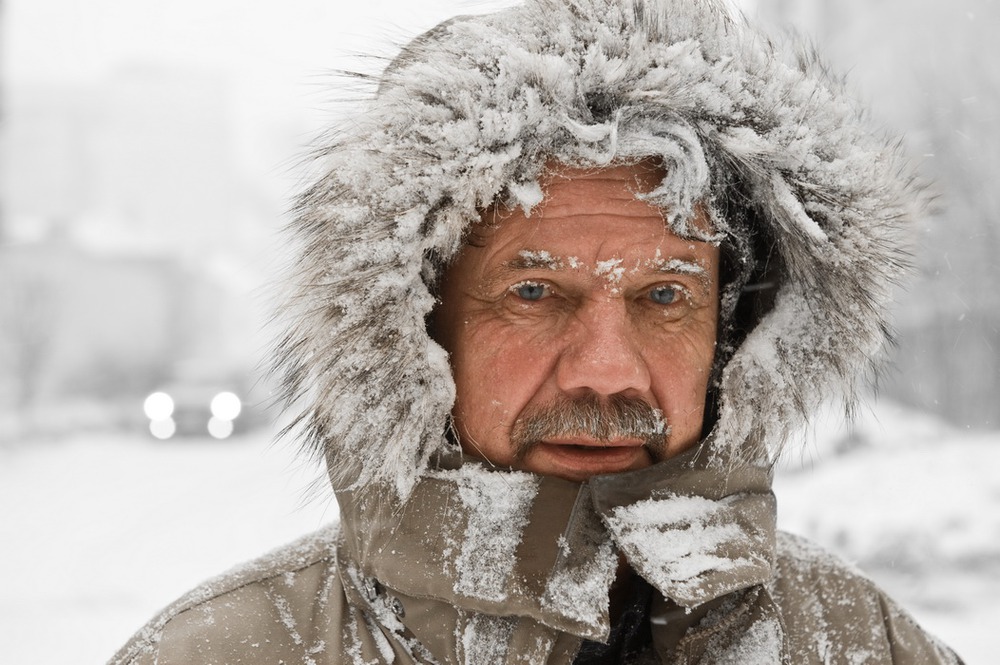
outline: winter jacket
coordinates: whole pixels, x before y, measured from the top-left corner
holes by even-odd
[[[774,532],[774,502],[767,475],[754,470],[720,474],[703,469],[691,472],[689,459],[677,459],[640,471],[597,478],[581,485],[550,477],[487,471],[468,464],[456,473],[427,474],[417,483],[401,511],[377,499],[364,500],[349,492],[337,494],[343,510],[342,525],[321,531],[200,586],[152,620],[111,662],[133,665],[215,663],[388,663],[571,664],[583,640],[605,640],[609,632],[608,587],[618,560],[603,523],[624,507],[635,507],[634,494],[659,497],[661,518],[644,533],[617,534],[624,552],[653,543],[663,562],[631,557],[657,589],[650,606],[651,650],[631,662],[675,664],[927,664],[960,662],[865,577],[801,538]],[[522,522],[521,540],[510,541],[509,521]]]
[[[611,628],[608,596],[622,558],[652,588],[648,618],[652,644],[635,662],[688,663],[955,663],[957,658],[921,630],[869,580],[812,546],[776,531],[770,469],[787,443],[826,397],[852,403],[864,376],[874,371],[888,334],[884,308],[906,258],[905,231],[922,209],[922,193],[893,141],[874,128],[815,57],[802,50],[789,55],[714,0],[527,0],[523,5],[486,16],[456,18],[412,41],[374,83],[373,97],[336,131],[320,153],[324,174],[299,200],[293,230],[299,247],[287,301],[288,331],[278,346],[277,365],[303,442],[324,457],[341,512],[340,524],[201,586],[151,622],[115,658],[115,663],[572,663],[584,640],[605,641]],[[725,258],[717,356],[703,439],[693,450],[650,467],[576,483],[481,465],[464,457],[447,431],[455,390],[446,354],[427,331],[441,272],[460,249],[481,209],[497,201],[530,209],[543,197],[538,181],[547,163],[602,166],[651,157],[662,163],[668,175],[646,199],[661,206],[672,232],[685,237],[695,203],[706,209]]]

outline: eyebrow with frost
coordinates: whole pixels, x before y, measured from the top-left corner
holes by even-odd
[[[505,274],[528,270],[561,270],[566,269],[579,270],[587,267],[585,263],[575,256],[564,258],[556,256],[545,250],[521,250],[517,257],[501,264],[499,274]],[[642,262],[642,271],[667,275],[696,275],[706,287],[709,279],[707,270],[700,261],[692,261],[676,258],[663,258],[657,249],[657,256]],[[600,261],[593,267],[593,276],[605,278],[610,286],[616,286],[626,272],[626,268],[622,266],[622,259],[612,259]],[[641,272],[638,264],[627,271],[631,275]]]

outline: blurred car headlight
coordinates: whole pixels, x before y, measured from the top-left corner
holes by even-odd
[[[166,392],[154,392],[145,399],[143,406],[144,414],[152,421],[164,421],[169,420],[174,411],[175,404],[173,399]]]
[[[242,409],[242,403],[239,397],[233,393],[228,391],[224,391],[217,394],[212,400],[210,406],[211,412],[215,419],[222,421],[233,421],[238,417]]]

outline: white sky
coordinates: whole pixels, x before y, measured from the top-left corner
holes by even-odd
[[[453,15],[485,12],[516,4],[518,0],[1,0],[3,25],[0,40],[0,67],[5,84],[15,89],[24,84],[88,85],[130,66],[176,67],[229,72],[243,112],[271,118],[302,118],[310,125],[326,126],[332,69],[378,72],[385,62],[352,58],[355,54],[393,56],[399,45]],[[755,0],[733,0],[739,6],[750,7]]]
[[[10,81],[18,82],[43,80],[69,82],[98,78],[122,63],[141,61],[190,64],[229,69],[248,77],[310,76],[330,68],[344,54],[356,50],[381,52],[392,42],[409,37],[450,15],[476,12],[511,4],[512,0],[300,0],[132,0],[4,0],[4,67]]]
[[[515,4],[516,0],[8,0],[3,0],[3,65],[8,79],[15,82],[43,80],[69,82],[98,78],[115,67],[128,62],[174,62],[231,69],[250,77],[279,78],[316,75],[335,65],[338,59],[353,51],[382,53],[389,45],[405,40],[450,16],[463,13],[477,13]],[[736,5],[751,7],[754,0],[736,0]]]

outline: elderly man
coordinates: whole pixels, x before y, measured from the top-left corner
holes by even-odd
[[[787,440],[826,396],[851,397],[885,340],[887,292],[906,256],[897,236],[919,210],[921,196],[897,154],[809,55],[790,62],[746,24],[709,0],[528,0],[524,5],[486,17],[454,19],[413,41],[380,78],[376,97],[345,126],[324,152],[326,175],[300,199],[295,228],[302,245],[288,305],[291,325],[279,348],[278,365],[307,445],[324,456],[341,511],[341,523],[199,587],[151,622],[114,659],[120,663],[950,663],[959,661],[862,575],[798,538],[776,533],[770,468]]]

